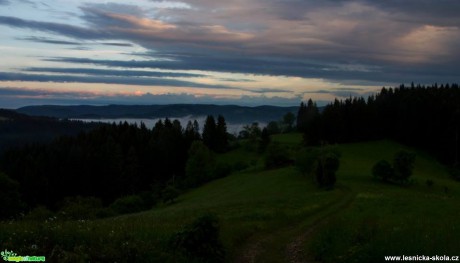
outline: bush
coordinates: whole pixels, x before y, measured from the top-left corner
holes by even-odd
[[[78,196],[76,197],[69,197],[65,198],[63,202],[61,203],[60,214],[63,218],[70,219],[91,219],[99,217],[103,214],[102,210],[104,209],[101,200],[97,198],[93,197],[84,197]]]
[[[374,177],[386,182],[407,183],[409,178],[412,175],[416,154],[401,150],[394,155],[393,166],[388,161],[384,160],[379,161],[374,165],[372,169],[372,173]]]
[[[219,222],[217,217],[213,215],[206,215],[197,219],[172,236],[169,242],[172,248],[182,253],[186,258],[194,260],[197,262],[224,262],[225,256],[225,251],[222,243],[219,237]]]
[[[161,193],[162,198],[163,202],[168,203],[174,203],[176,198],[180,195],[180,191],[175,187],[171,185],[168,185]]]
[[[450,175],[452,176],[454,180],[460,181],[460,165],[456,165],[456,166],[451,167],[449,170]]]
[[[146,208],[149,209],[153,207],[156,203],[159,198],[158,199],[158,194],[156,194],[152,191],[143,191],[138,194],[142,199],[144,203]]]
[[[318,157],[316,164],[316,168],[315,172],[317,181],[320,187],[330,188],[334,186],[336,181],[336,177],[335,174],[338,169],[340,165],[339,159],[340,155],[339,153],[331,150],[323,150]]]
[[[38,206],[31,210],[29,213],[25,215],[24,219],[27,220],[33,220],[44,221],[50,218],[54,217],[54,213],[44,206]]]
[[[431,188],[432,187],[434,186],[434,181],[429,179],[427,180],[426,181],[426,185]]]
[[[217,165],[216,165],[213,173],[213,177],[214,179],[221,178],[225,177],[232,173],[233,169],[234,169],[232,165],[227,163],[221,162],[222,163],[217,163]]]
[[[299,171],[303,174],[312,176],[316,181],[320,187],[330,188],[333,187],[336,181],[336,177],[335,174],[338,169],[340,165],[340,154],[338,150],[334,147],[326,146],[327,147],[315,148],[308,148],[299,153],[296,162],[296,166]]]
[[[411,175],[412,175],[412,171],[414,166],[415,158],[416,157],[414,153],[406,152],[408,151],[401,150],[395,154],[393,162],[393,168],[395,172],[395,180],[399,181],[406,182]]]
[[[268,168],[275,168],[283,166],[287,164],[291,163],[289,156],[288,150],[277,142],[273,142],[269,144],[267,148],[267,152],[265,158],[265,167]]]
[[[250,166],[247,162],[243,161],[239,161],[233,164],[233,166],[232,171],[240,171],[245,169],[249,167]]]
[[[297,156],[295,163],[297,169],[304,175],[309,175],[312,171],[318,156],[318,152],[317,149],[309,147],[310,148],[303,149],[295,155]]]
[[[16,216],[17,215],[24,210],[25,206],[21,199],[19,188],[19,183],[11,179],[6,175],[0,172],[0,219],[4,219]]]
[[[132,195],[128,196],[122,197],[114,201],[115,202],[110,205],[110,208],[115,212],[119,214],[134,213],[142,211],[146,209],[145,203],[141,197],[137,195]]]
[[[271,141],[270,135],[267,128],[263,128],[261,134],[259,142],[258,151],[260,153],[266,152],[265,151]]]
[[[372,169],[372,173],[375,178],[382,180],[386,182],[390,180],[394,177],[394,172],[393,168],[389,162],[385,160],[381,160],[374,165]]]
[[[184,183],[186,187],[195,187],[201,184],[209,181],[215,178],[214,173],[216,164],[215,159],[213,154],[202,142],[198,141],[194,141],[191,146],[189,150],[189,156],[187,161],[185,170],[186,176]]]
[[[281,133],[281,131],[279,123],[275,121],[271,121],[267,124],[266,129],[267,129],[269,134],[272,135]]]

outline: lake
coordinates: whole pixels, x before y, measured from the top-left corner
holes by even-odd
[[[156,118],[152,119],[142,118],[143,119],[135,118],[117,118],[113,119],[71,119],[76,120],[87,122],[94,122],[113,123],[128,122],[126,123],[140,125],[142,122],[149,129],[153,128],[155,124],[160,120],[164,120],[166,118]],[[207,116],[186,116],[184,117],[173,117],[168,119],[173,120],[178,120],[181,124],[184,129],[189,121],[197,120],[199,124],[201,132],[202,131]],[[227,131],[232,134],[237,135],[242,130],[244,125],[252,124],[250,123],[231,123],[227,122]],[[264,128],[266,125],[266,123],[259,122],[259,127]]]

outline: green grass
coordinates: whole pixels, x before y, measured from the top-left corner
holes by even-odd
[[[300,222],[340,197],[342,191],[328,192],[319,191],[312,182],[298,173],[294,167],[289,167],[267,171],[262,169],[262,157],[254,151],[247,151],[242,147],[234,151],[217,156],[219,162],[233,163],[248,162],[248,169],[212,182],[183,194],[173,205],[164,205],[145,212],[105,219],[80,222],[53,220],[43,223],[32,221],[22,221],[2,225],[0,232],[0,240],[3,248],[24,254],[44,254],[49,257],[54,251],[58,251],[63,258],[89,257],[98,260],[114,260],[118,257],[122,261],[129,261],[134,254],[140,254],[144,258],[135,258],[137,262],[165,262],[178,260],[167,246],[168,239],[176,232],[199,216],[209,213],[217,214],[221,222],[221,234],[223,242],[228,252],[230,261],[245,248],[248,238],[270,232]],[[31,248],[38,246],[35,252]]]
[[[273,136],[272,135],[272,140],[289,146],[295,146],[301,144],[303,137],[304,136],[300,133],[290,133],[288,134],[280,134]]]
[[[370,171],[373,164],[380,159],[386,159],[391,161],[393,154],[400,149],[412,150],[395,143],[386,141],[340,145],[342,156],[341,168],[338,173],[338,177],[341,182],[352,188],[356,195],[354,202],[336,218],[327,224],[313,239],[309,247],[318,260],[326,262],[383,262],[386,255],[456,255],[460,246],[460,228],[458,224],[460,213],[458,208],[460,188],[458,183],[452,180],[444,167],[424,153],[418,152],[411,185],[407,186],[390,185],[371,180]],[[431,188],[425,183],[429,179],[435,182]]]
[[[458,220],[460,213],[458,208],[460,188],[458,183],[450,179],[444,167],[425,154],[418,152],[412,184],[407,186],[389,185],[373,180],[370,171],[373,164],[381,159],[391,160],[394,153],[404,147],[390,141],[379,141],[339,145],[342,155],[340,168],[337,174],[338,182],[336,189],[332,191],[319,190],[312,180],[303,176],[293,167],[270,170],[264,170],[262,157],[254,151],[249,151],[244,146],[216,157],[219,162],[234,164],[245,163],[245,169],[181,195],[175,203],[170,205],[161,205],[149,211],[99,220],[77,221],[48,220],[44,222],[32,221],[0,222],[0,249],[12,250],[20,255],[44,255],[58,262],[99,261],[138,262],[187,262],[168,246],[169,237],[199,216],[210,213],[217,215],[221,223],[221,238],[227,250],[228,262],[237,261],[246,256],[253,256],[256,262],[285,262],[287,257],[286,247],[305,232],[315,227],[313,234],[301,243],[304,256],[313,256],[325,262],[351,262],[382,261],[383,255],[414,254],[453,254],[460,246]],[[300,147],[301,134],[275,135],[272,139],[289,148],[292,154]],[[434,186],[428,187],[425,183],[427,179],[434,180]],[[352,200],[344,205],[342,200]]]
[[[221,154],[217,155],[217,159],[218,163],[221,163],[235,167],[240,167],[243,169],[256,166],[262,166],[262,161],[260,157],[256,152],[256,148],[248,150],[246,146],[249,143],[244,141],[240,147],[231,151]]]

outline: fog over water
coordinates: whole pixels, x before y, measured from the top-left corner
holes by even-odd
[[[72,119],[87,122],[93,122],[114,123],[127,122],[130,124],[135,124],[139,125],[143,123],[150,129],[154,127],[155,123],[156,123],[160,120],[164,120],[166,118],[156,118],[152,119],[142,118],[143,119],[135,118],[119,118],[109,119],[106,118],[102,119]],[[171,121],[178,120],[184,129],[187,125],[188,121],[198,120],[199,125],[201,132],[202,130],[207,116],[185,116],[183,117],[175,117],[169,118]],[[231,123],[227,122],[227,131],[232,134],[237,135],[242,130],[244,125],[252,124],[250,123]],[[265,127],[266,123],[262,122],[254,121],[259,123],[259,127]]]

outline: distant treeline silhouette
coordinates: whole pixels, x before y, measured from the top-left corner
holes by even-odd
[[[451,84],[426,86],[410,84],[410,88],[401,84],[399,88],[382,88],[380,92],[365,99],[361,97],[350,98],[343,100],[336,100],[328,105],[320,112],[313,101],[309,100],[306,104],[302,103],[298,113],[297,124],[298,129],[304,133],[304,140],[307,145],[318,145],[322,143],[341,143],[380,139],[389,139],[424,150],[436,156],[442,162],[449,165],[458,165],[459,157],[460,101],[460,90],[458,84]]]
[[[56,137],[64,135],[74,136],[83,131],[89,131],[101,125],[100,123],[88,123],[80,121],[61,120],[50,117],[41,117],[24,115],[11,110],[0,109],[0,154],[9,148],[14,147],[19,147],[29,143],[35,143],[39,142],[44,143],[50,142]]]

